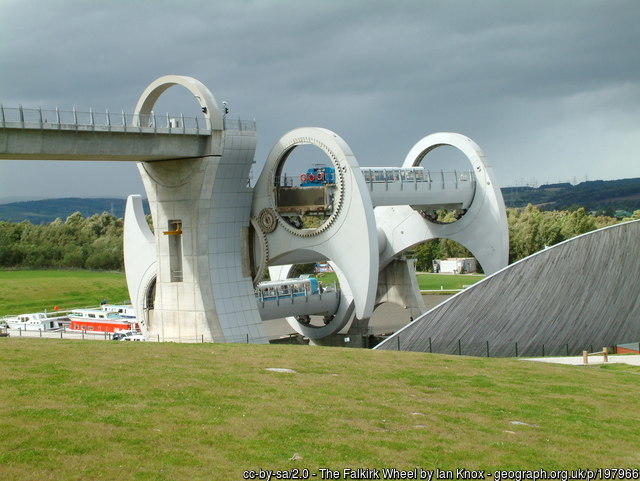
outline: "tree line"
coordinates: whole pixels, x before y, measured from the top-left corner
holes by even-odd
[[[27,221],[17,223],[0,221],[0,268],[44,268],[114,270],[124,270],[123,247],[123,220],[108,213],[96,214],[85,218],[78,211],[63,221],[59,218],[49,224],[35,225]],[[578,235],[620,222],[617,218],[606,216],[592,216],[583,207],[572,211],[544,211],[530,204],[523,209],[507,208],[509,235],[509,263],[514,262],[543,249]],[[444,259],[450,257],[472,257],[471,253],[458,243],[447,239],[433,239],[417,246],[407,255],[417,259],[417,270],[431,272],[434,259]],[[440,211],[437,218],[441,222],[455,222],[455,212]],[[640,210],[636,210],[632,216],[622,221],[640,219]]]
[[[640,219],[640,210],[636,210],[631,217],[620,220],[612,217],[602,215],[594,216],[581,207],[574,210],[546,211],[530,204],[523,209],[507,208],[507,215],[509,235],[509,263],[515,262],[534,253],[568,239],[591,231],[624,221]],[[421,244],[414,249],[413,256],[417,259],[416,268],[420,271],[432,271],[433,260],[454,257],[471,257],[472,255],[468,250],[456,242],[446,239],[434,239]],[[440,222],[449,222],[455,220],[453,212],[440,211],[437,216]]]
[[[108,213],[98,214],[85,218],[78,212],[74,212],[64,222],[59,218],[48,224],[35,225],[28,221],[16,223],[4,221],[0,222],[0,268],[58,268],[104,270],[124,270],[123,249],[123,220]]]

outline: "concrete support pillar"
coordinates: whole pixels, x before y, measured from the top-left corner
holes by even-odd
[[[154,227],[155,260],[150,260],[149,255],[139,255],[126,247],[149,245],[150,234],[145,231],[146,223],[141,219],[125,221],[125,258],[130,294],[138,312],[143,314],[142,325],[148,338],[180,342],[267,342],[256,305],[249,262],[249,224],[253,191],[248,185],[248,177],[254,159],[256,140],[255,126],[250,122],[233,121],[228,128],[211,93],[198,81],[189,77],[165,76],[150,84],[140,98],[133,117],[144,123],[159,96],[171,86],[180,85],[192,92],[202,108],[210,134],[201,155],[192,158],[140,163],[139,168],[148,198]],[[127,212],[140,218],[142,209],[132,209]],[[155,270],[155,282],[149,282],[150,273]],[[139,285],[142,279],[147,287]]]
[[[266,342],[255,300],[251,274],[246,261],[248,257],[248,233],[252,191],[247,185],[248,176],[252,163],[255,144],[255,131],[224,131],[222,155],[182,160],[138,164],[148,197],[155,230],[154,235],[157,248],[157,271],[155,300],[146,320],[147,336],[161,340],[183,342]]]
[[[379,273],[376,300],[376,306],[386,302],[394,303],[408,310],[409,315],[415,319],[427,310],[417,283],[415,267],[415,259],[396,259],[387,264]],[[350,325],[347,335],[356,340],[363,339],[368,333],[369,319],[361,319],[355,318]],[[338,342],[337,338],[327,342]]]
[[[385,267],[381,271],[379,275],[376,304],[380,304],[386,302],[394,303],[408,310],[410,316],[415,319],[426,311],[426,307],[422,298],[417,281],[415,268],[416,259],[397,259],[392,261]]]

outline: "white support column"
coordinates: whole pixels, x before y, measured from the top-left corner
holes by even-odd
[[[149,85],[138,102],[133,118],[140,127],[148,121],[158,97],[171,86],[179,85],[191,91],[203,110],[208,127],[213,128],[207,149],[203,156],[186,159],[139,163],[139,168],[148,197],[155,230],[155,298],[146,327],[150,337],[167,341],[188,342],[214,341],[219,342],[267,342],[254,298],[251,274],[244,261],[248,256],[248,233],[252,192],[246,185],[255,150],[255,130],[223,130],[222,118],[214,97],[203,84],[189,77],[165,76]],[[129,288],[139,307],[148,297],[149,287],[145,294],[140,267],[127,274]],[[131,239],[130,246],[140,244],[142,237],[149,243],[148,236],[138,227],[140,214],[136,212],[124,236]],[[126,256],[130,259],[138,254],[125,244]]]

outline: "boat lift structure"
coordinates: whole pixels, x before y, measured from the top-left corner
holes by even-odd
[[[206,86],[192,77],[169,75],[155,80],[143,91],[132,114],[64,114],[57,110],[0,108],[0,159],[136,161],[149,202],[155,231],[151,231],[145,219],[140,195],[129,196],[125,217],[124,253],[128,288],[144,334],[164,340],[200,339],[218,342],[268,342],[261,321],[272,316],[266,298],[256,299],[256,289],[268,269],[272,281],[296,282],[290,279],[293,264],[329,261],[339,278],[340,290],[306,294],[304,302],[296,296],[278,299],[277,315],[286,315],[293,329],[319,344],[335,341],[335,336],[367,333],[367,323],[375,307],[383,302],[394,302],[408,309],[414,318],[424,310],[412,262],[403,258],[403,252],[428,239],[447,237],[470,249],[488,274],[507,265],[508,235],[505,209],[499,187],[480,147],[467,137],[450,132],[427,135],[413,146],[400,166],[362,168],[345,140],[326,128],[306,127],[291,130],[275,142],[254,188],[249,187],[248,176],[255,162],[256,122],[228,118]],[[330,170],[322,171],[322,181],[295,187],[283,177],[283,166],[291,152],[301,145],[313,145],[325,153]],[[161,94],[175,86],[189,90],[203,115],[191,118],[155,115],[154,107]],[[430,172],[421,164],[432,150],[445,145],[456,147],[470,162],[469,172]],[[457,209],[460,219],[450,224],[438,224],[433,213],[441,208]],[[319,216],[319,227],[307,228],[303,222],[305,214]],[[309,321],[313,313],[321,316],[320,324]]]

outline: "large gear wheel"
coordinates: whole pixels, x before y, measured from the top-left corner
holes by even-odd
[[[281,264],[315,262],[322,259],[330,259],[345,272],[345,284],[350,282],[353,311],[361,319],[368,318],[373,310],[376,292],[376,277],[379,270],[379,239],[372,201],[355,157],[347,143],[339,136],[330,130],[318,127],[302,127],[288,132],[279,139],[269,153],[263,171],[255,185],[251,212],[257,217],[263,208],[274,208],[281,226],[267,236],[269,247],[269,270],[276,269]],[[312,179],[316,189],[306,190],[306,178],[301,187],[292,185],[292,177],[283,175],[293,165],[295,171],[303,159],[290,158],[293,152],[300,146],[316,147],[325,154],[323,165],[329,165],[333,171],[323,171],[335,174],[335,178],[325,179],[321,184]],[[337,332],[348,319],[346,310],[324,325],[304,327],[314,338],[319,338]],[[318,216],[315,220],[323,221],[317,228],[303,229],[300,223],[290,224],[289,218],[304,216],[305,211]],[[296,319],[290,322],[294,329],[303,327]],[[348,248],[355,240],[359,241],[357,248]],[[257,256],[257,243],[253,250]],[[287,278],[285,274],[276,278]],[[333,183],[325,184],[326,179]],[[313,156],[304,156],[307,160]]]
[[[278,222],[278,216],[275,211],[271,208],[263,208],[259,213],[257,218],[257,222],[260,229],[263,233],[271,233],[277,228]]]
[[[319,227],[314,229],[298,229],[290,224],[278,215],[279,224],[291,234],[301,237],[312,237],[320,234],[329,228],[337,218],[340,212],[344,199],[346,166],[342,165],[339,161],[337,157],[328,146],[316,139],[304,138],[295,139],[291,142],[293,146],[308,144],[314,145],[321,149],[330,159],[335,168],[336,178],[336,190],[333,201],[333,211],[329,217],[323,221]],[[275,214],[278,205],[274,194],[270,200]],[[275,169],[273,173],[275,184]],[[277,164],[283,159],[279,159]]]

